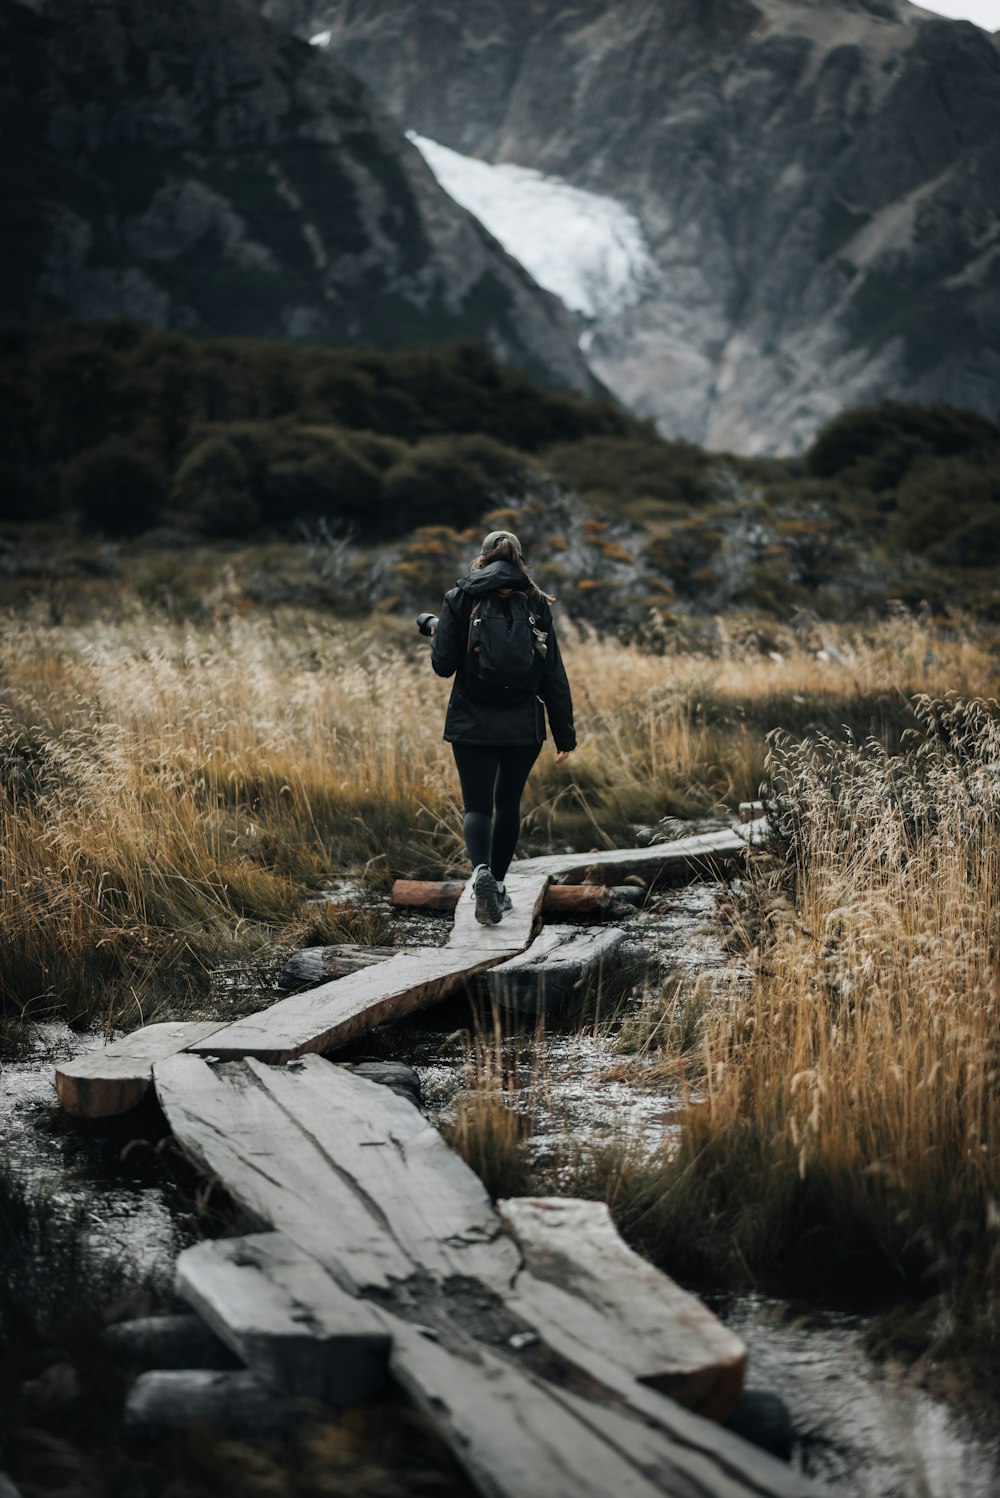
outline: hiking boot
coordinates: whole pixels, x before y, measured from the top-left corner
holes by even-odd
[[[480,924],[496,926],[502,919],[503,909],[496,879],[487,865],[480,865],[473,871],[472,882],[472,891],[475,902],[475,917]]]
[[[507,892],[504,882],[498,882],[497,888],[500,901],[501,911],[505,913],[512,910],[513,906],[511,898]]]

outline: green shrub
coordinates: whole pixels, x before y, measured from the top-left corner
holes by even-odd
[[[135,534],[154,525],[160,518],[166,497],[166,481],[161,468],[134,445],[123,439],[113,438],[80,454],[63,468],[61,479],[61,493],[66,504],[77,509],[84,524],[112,535]]]
[[[222,436],[210,436],[198,443],[188,454],[178,470],[172,494],[175,506],[190,515],[200,530],[210,536],[240,537],[250,533],[260,522],[260,504],[252,485],[246,461],[232,442]]]
[[[487,437],[470,435],[433,439],[418,444],[388,470],[383,484],[387,521],[395,531],[409,531],[415,527],[443,522],[459,528],[475,524],[501,493],[523,490],[527,462],[524,455],[513,451]]]

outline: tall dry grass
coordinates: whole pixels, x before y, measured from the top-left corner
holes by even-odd
[[[0,1011],[59,1014],[127,1027],[202,1005],[211,964],[301,928],[304,896],[326,878],[352,869],[379,880],[398,873],[433,873],[462,862],[454,768],[440,736],[448,685],[432,677],[424,644],[392,620],[355,624],[303,611],[240,614],[193,626],[123,603],[115,619],[76,624],[9,616],[0,646]],[[766,732],[774,727],[850,724],[894,743],[912,715],[906,699],[915,689],[981,691],[993,671],[989,639],[972,631],[944,639],[930,622],[899,619],[817,654],[824,640],[778,633],[773,656],[733,639],[700,654],[655,654],[600,638],[567,637],[567,659],[578,702],[581,749],[564,770],[543,758],[529,787],[525,852],[552,842],[590,847],[632,839],[635,825],[753,795],[763,771]]]
[[[924,698],[916,703],[918,728],[895,756],[876,743],[795,742],[779,735],[771,750],[775,843],[751,874],[748,919],[753,979],[745,995],[701,1012],[698,1074],[675,1147],[652,1159],[627,1150],[587,1165],[589,1189],[607,1191],[627,1229],[653,1254],[693,1273],[860,1288],[888,1280],[934,1310],[923,1332],[940,1348],[967,1336],[994,1348],[1000,1336],[1000,720],[996,702]]]

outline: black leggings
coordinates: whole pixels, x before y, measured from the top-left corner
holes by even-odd
[[[503,881],[513,856],[520,830],[520,799],[530,771],[541,749],[541,745],[486,746],[455,743],[452,747],[460,779],[465,813],[463,830],[468,854],[474,868],[481,864],[487,864],[498,881]]]

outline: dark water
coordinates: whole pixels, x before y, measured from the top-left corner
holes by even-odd
[[[901,1375],[874,1364],[863,1347],[867,1322],[861,1316],[801,1314],[782,1302],[753,1294],[718,1302],[717,1310],[749,1346],[749,1386],[775,1390],[791,1409],[796,1429],[795,1465],[829,1481],[832,1491],[859,1498],[978,1498],[1000,1493],[1000,1440],[957,1407],[936,1398]],[[54,1063],[101,1043],[53,1024],[36,1027],[32,1055],[4,1066],[0,1075],[0,1122],[7,1168],[71,1210],[80,1210],[91,1251],[123,1259],[167,1291],[177,1253],[195,1237],[189,1196],[164,1164],[164,1127],[154,1105],[110,1123],[79,1125],[60,1112],[51,1079]],[[556,1153],[565,1142],[638,1137],[658,1141],[672,1129],[673,1095],[643,1076],[651,1061],[625,1053],[603,1027],[551,1031],[533,1044],[509,1037],[487,1043],[503,1062],[508,1103],[531,1117],[535,1154]],[[394,1056],[415,1066],[421,1075],[427,1112],[438,1123],[453,1117],[458,1097],[476,1076],[476,1025],[467,1000],[450,1002],[374,1034],[354,1056]],[[669,893],[629,922],[630,930],[667,970],[711,983],[718,1003],[740,979],[721,944],[715,914],[719,886],[703,882]],[[451,926],[448,917],[394,916],[391,940],[402,945],[444,943]],[[477,1019],[481,1035],[489,1035],[489,1014],[483,1006]],[[629,1019],[645,1001],[641,989],[629,1002]],[[219,975],[227,993],[238,980],[232,973]],[[356,891],[342,884],[336,897],[349,900]]]

